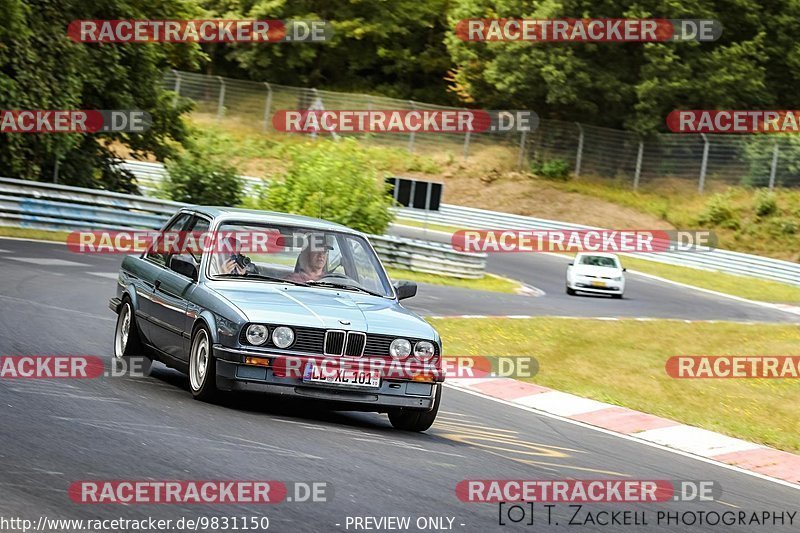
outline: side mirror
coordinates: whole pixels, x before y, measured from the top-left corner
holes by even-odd
[[[574,264],[573,260],[572,262],[571,260],[568,264],[568,266],[573,266]]]
[[[417,291],[417,286],[416,282],[404,280],[400,280],[394,283],[394,287],[399,301],[400,300],[410,298],[416,295]]]
[[[623,272],[626,272],[627,270],[624,266],[622,269]]]
[[[188,277],[193,281],[198,281],[198,270],[193,260],[185,256],[175,255],[170,258],[170,268],[174,271],[187,277]]]

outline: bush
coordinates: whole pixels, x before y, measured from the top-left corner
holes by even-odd
[[[776,169],[775,186],[790,186],[800,184],[800,138],[795,134],[766,134],[753,136],[745,145],[743,156],[749,167],[748,174],[742,178],[742,184],[755,187],[767,187],[769,183],[769,178],[772,165],[774,146],[776,142],[780,145]]]
[[[553,159],[545,162],[533,161],[530,166],[531,172],[538,176],[548,179],[560,181],[568,181],[570,178],[570,166],[566,161],[559,159]]]
[[[366,233],[383,234],[393,217],[390,207],[393,201],[366,150],[353,140],[344,139],[339,141],[320,140],[291,148],[288,153],[291,163],[282,181],[272,183],[254,198],[244,201],[246,207],[306,215],[335,222]]]
[[[736,229],[740,227],[740,223],[739,218],[732,206],[731,207],[729,198],[725,195],[721,194],[716,194],[709,199],[703,212],[698,219],[699,224],[706,226],[730,228],[731,229]]]
[[[775,195],[767,191],[762,190],[757,193],[755,197],[755,209],[757,216],[763,218],[775,214],[778,208]]]
[[[176,157],[166,161],[167,178],[162,185],[163,192],[172,200],[194,204],[207,205],[234,206],[240,203],[243,190],[243,181],[238,177],[236,168],[219,159],[203,155],[196,147],[191,147]]]

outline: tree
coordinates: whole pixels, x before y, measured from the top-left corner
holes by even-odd
[[[225,18],[268,19],[311,19],[331,21],[334,35],[330,42],[311,44],[293,43],[212,45],[206,47],[213,59],[213,74],[234,76],[280,84],[376,94],[442,104],[456,104],[456,97],[448,93],[445,78],[451,63],[442,38],[450,29],[447,25],[446,14],[449,0],[272,0],[238,1],[224,0],[202,0],[202,4],[216,16]]]
[[[55,161],[59,161],[58,182],[80,186],[135,192],[133,177],[112,163],[110,146],[119,143],[129,146],[134,158],[150,152],[160,159],[172,153],[174,144],[185,140],[186,130],[179,116],[189,108],[185,101],[173,108],[173,99],[161,86],[162,73],[169,67],[196,68],[202,55],[198,46],[183,44],[76,44],[68,38],[66,28],[71,21],[82,19],[169,19],[189,18],[198,8],[183,0],[164,2],[156,0],[41,0],[27,3],[20,0],[0,0],[0,107],[5,110],[26,109],[78,110],[83,109],[136,109],[150,112],[154,125],[145,133],[59,134],[0,133],[0,175],[37,180],[53,180]]]
[[[800,51],[790,22],[800,17],[800,4],[786,0],[762,4],[755,0],[739,0],[734,9],[728,2],[687,0],[666,3],[649,0],[631,2],[582,0],[557,0],[532,4],[522,0],[454,0],[449,16],[451,27],[464,18],[703,18],[720,20],[724,29],[722,37],[714,43],[680,42],[644,43],[582,43],[464,42],[451,33],[445,38],[454,66],[452,88],[463,100],[491,108],[534,109],[541,117],[586,122],[603,126],[632,129],[644,133],[665,129],[664,118],[673,109],[723,108],[760,109],[774,106],[793,110],[800,102],[797,86],[800,81]]]

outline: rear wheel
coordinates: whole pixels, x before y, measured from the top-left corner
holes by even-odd
[[[437,384],[435,390],[435,398],[433,408],[429,411],[407,410],[402,409],[390,412],[388,416],[392,426],[396,429],[405,431],[422,432],[430,428],[437,416],[441,399],[442,389],[441,384]]]
[[[213,356],[213,352],[211,344],[211,338],[207,328],[204,325],[197,328],[192,338],[189,363],[189,378],[191,391],[195,399],[205,401],[209,401],[217,397],[216,378],[216,361]]]

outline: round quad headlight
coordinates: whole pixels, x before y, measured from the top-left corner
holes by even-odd
[[[274,329],[272,335],[272,341],[276,347],[281,348],[287,348],[294,342],[295,336],[293,331],[290,327],[281,326]]]
[[[430,342],[426,341],[420,341],[415,344],[414,349],[414,354],[416,358],[423,362],[428,361],[434,357],[435,353],[434,345]]]
[[[397,359],[401,359],[405,358],[409,356],[411,352],[411,344],[408,340],[404,339],[395,339],[390,346],[390,352],[391,356]]]
[[[266,326],[259,324],[251,324],[246,331],[246,338],[249,343],[253,345],[261,345],[265,343],[268,337],[268,329]]]

